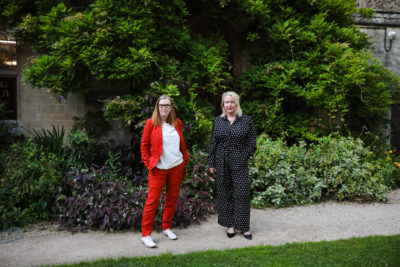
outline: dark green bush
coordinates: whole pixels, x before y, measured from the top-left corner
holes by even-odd
[[[308,146],[303,142],[290,146],[280,139],[275,141],[264,134],[258,137],[258,150],[252,159],[250,165],[252,205],[258,207],[262,207],[274,205],[278,207],[311,203],[317,202],[326,197],[341,200],[347,199],[354,200],[367,200],[386,201],[385,194],[388,188],[384,184],[382,169],[378,169],[378,163],[371,152],[360,139],[347,138],[339,136],[330,136],[321,138],[315,143]]]
[[[132,153],[126,145],[127,144],[117,144],[114,140],[100,141],[89,137],[87,133],[75,130],[71,130],[67,136],[64,148],[66,155],[66,164],[70,170],[71,168],[82,169],[87,169],[94,164],[99,166],[103,165],[106,161],[110,160],[110,156],[119,156],[120,164],[124,166],[124,170],[127,171],[130,167],[127,157],[133,157],[136,155],[131,155]]]
[[[6,156],[7,156],[9,148],[9,145],[19,140],[23,140],[25,138],[24,137],[13,133],[13,129],[17,127],[17,124],[7,121],[2,121],[1,118],[6,115],[9,111],[6,104],[4,103],[0,103],[0,176],[4,169],[5,164],[4,161]]]
[[[111,130],[111,126],[110,122],[106,120],[104,116],[104,112],[102,111],[97,111],[95,112],[89,111],[85,116],[81,117],[74,117],[75,122],[74,125],[74,129],[78,131],[80,130],[84,130],[88,137],[93,138],[98,138],[105,135],[107,132]]]
[[[59,189],[59,183],[63,175],[64,159],[59,157],[36,143],[31,139],[27,139],[29,140],[17,142],[11,145],[9,150],[4,159],[4,170],[1,175],[0,184],[0,224],[5,222],[9,225],[17,225],[21,226],[42,220],[48,220],[53,218],[54,214],[52,208]]]

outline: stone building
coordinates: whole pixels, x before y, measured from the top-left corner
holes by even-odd
[[[357,3],[360,8],[372,8],[374,11],[374,17],[371,19],[356,17],[357,25],[361,31],[369,35],[374,43],[374,48],[372,52],[373,56],[381,61],[383,65],[384,65],[393,72],[400,75],[400,0],[358,0]],[[392,136],[391,139],[391,143],[393,147],[397,148],[398,152],[400,151],[400,105],[393,107],[390,115],[393,123],[389,129],[387,134]]]

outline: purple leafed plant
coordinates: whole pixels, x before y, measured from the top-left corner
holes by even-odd
[[[147,195],[147,170],[137,171],[128,178],[118,176],[113,170],[106,166],[98,167],[94,165],[87,170],[74,169],[66,174],[64,187],[69,187],[67,196],[58,198],[58,214],[59,228],[65,228],[72,232],[79,230],[84,232],[88,230],[97,228],[108,231],[126,229],[141,230],[142,214]],[[203,153],[194,154],[188,166],[190,178],[183,182],[176,212],[173,222],[175,226],[183,227],[206,220],[206,216],[215,212],[216,207],[215,200],[215,182],[213,176],[209,173],[206,163],[206,157]],[[162,194],[153,229],[161,230],[162,213],[165,199]]]

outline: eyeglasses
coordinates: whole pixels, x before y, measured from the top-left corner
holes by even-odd
[[[171,104],[159,104],[159,106],[161,109],[165,108],[166,109],[171,107]]]

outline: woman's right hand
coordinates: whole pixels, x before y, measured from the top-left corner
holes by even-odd
[[[211,167],[210,169],[209,167],[209,171],[212,173],[210,174],[215,174],[216,170],[214,167]]]

